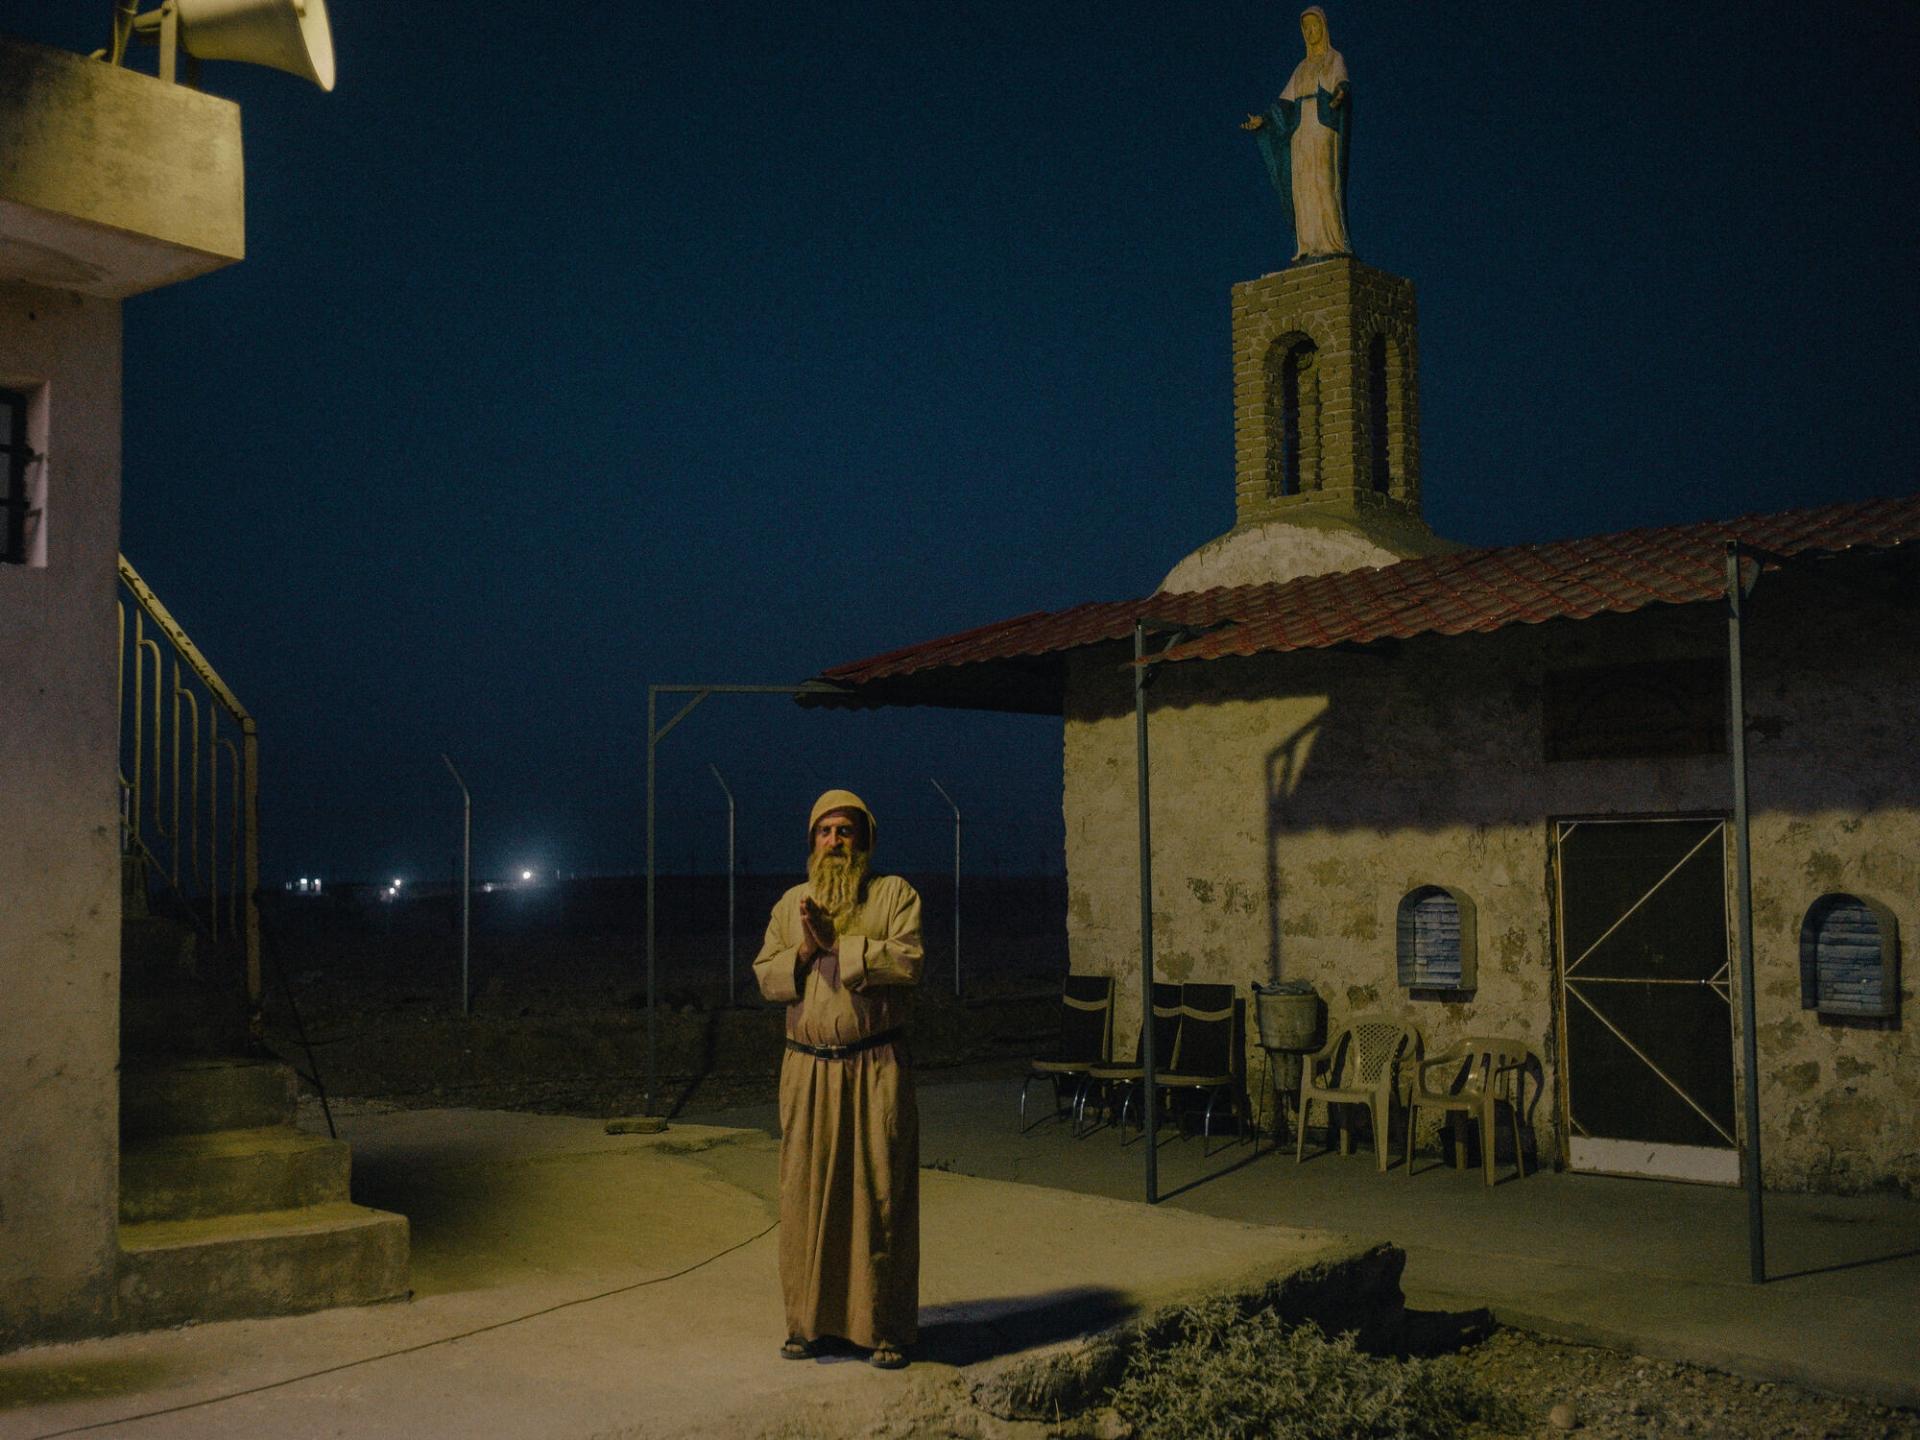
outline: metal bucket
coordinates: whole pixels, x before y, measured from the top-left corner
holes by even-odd
[[[1304,981],[1252,985],[1260,1046],[1271,1050],[1304,1051],[1316,1049],[1321,1026],[1321,1004],[1317,993]]]

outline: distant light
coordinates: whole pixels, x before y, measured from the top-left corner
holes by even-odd
[[[392,889],[397,891],[403,886],[403,879],[396,877],[392,882]]]
[[[531,881],[534,877],[534,872],[530,869],[521,871],[521,879],[524,881]]]
[[[484,882],[481,888],[484,893],[492,893],[495,888],[493,882]]]

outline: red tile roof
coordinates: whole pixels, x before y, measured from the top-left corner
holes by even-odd
[[[850,691],[839,704],[924,703],[1058,713],[1064,652],[1130,637],[1135,620],[1205,632],[1166,653],[1169,662],[1495,630],[1513,624],[1631,612],[1652,605],[1711,601],[1725,592],[1725,547],[1730,540],[1759,551],[1768,568],[1789,557],[1885,549],[1920,540],[1920,495],[1835,504],[1717,522],[1646,528],[1580,539],[1416,558],[1377,568],[1270,583],[1084,604],[1060,611],[1029,614],[826,670],[817,679]]]

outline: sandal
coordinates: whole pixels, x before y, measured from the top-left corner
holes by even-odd
[[[868,1363],[875,1368],[886,1370],[894,1370],[905,1368],[909,1363],[905,1354],[897,1348],[886,1345],[874,1347],[868,1358]]]
[[[789,1336],[781,1345],[779,1353],[782,1358],[792,1360],[802,1360],[814,1358],[817,1353],[816,1343],[797,1336]]]

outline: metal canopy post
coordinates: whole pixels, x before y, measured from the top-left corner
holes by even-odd
[[[727,837],[728,922],[727,927],[727,998],[729,1007],[735,1004],[735,987],[736,943],[735,926],[736,906],[735,902],[736,810],[733,794],[715,765],[710,762],[708,768],[726,796],[728,820]]]
[[[961,998],[960,900],[962,841],[961,836],[962,818],[960,809],[940,783],[930,778],[930,782],[952,809],[954,822],[954,867],[953,906],[954,992],[956,999]]]
[[[469,1014],[470,998],[469,968],[470,950],[470,916],[471,800],[470,791],[451,759],[444,752],[441,758],[463,793],[463,823],[461,917],[461,1010],[463,1015]]]
[[[1726,547],[1729,665],[1729,727],[1734,809],[1741,1015],[1745,1151],[1743,1165],[1747,1203],[1750,1281],[1761,1285],[1766,1279],[1757,1045],[1750,846],[1750,820],[1745,733],[1743,650],[1744,593],[1741,575],[1741,545],[1729,540]]]
[[[1149,737],[1146,692],[1151,681],[1150,666],[1191,634],[1187,629],[1170,626],[1152,627],[1170,631],[1168,641],[1158,656],[1146,655],[1146,634],[1152,623],[1142,618],[1135,621],[1133,676],[1136,736],[1142,972],[1141,1056],[1143,1092],[1143,1132],[1146,1143],[1145,1180],[1147,1204],[1157,1204],[1157,1146],[1158,1142],[1157,1063],[1154,1041],[1152,895]]]
[[[656,777],[658,744],[707,697],[715,694],[814,695],[829,696],[843,693],[838,687],[812,681],[797,685],[648,685],[648,712],[646,832],[647,879],[646,910],[647,1059],[644,1096],[644,1113],[653,1114],[657,1089],[656,922]],[[682,694],[692,696],[662,727],[657,721],[660,694]]]
[[[1150,783],[1146,697],[1148,674],[1145,658],[1146,621],[1137,619],[1134,629],[1134,670],[1133,681],[1136,727],[1137,795],[1139,830],[1139,858],[1142,1012],[1139,1050],[1142,1063],[1143,1107],[1143,1132],[1146,1145],[1145,1174],[1145,1200],[1149,1205],[1157,1203],[1157,1061],[1154,1038]]]

